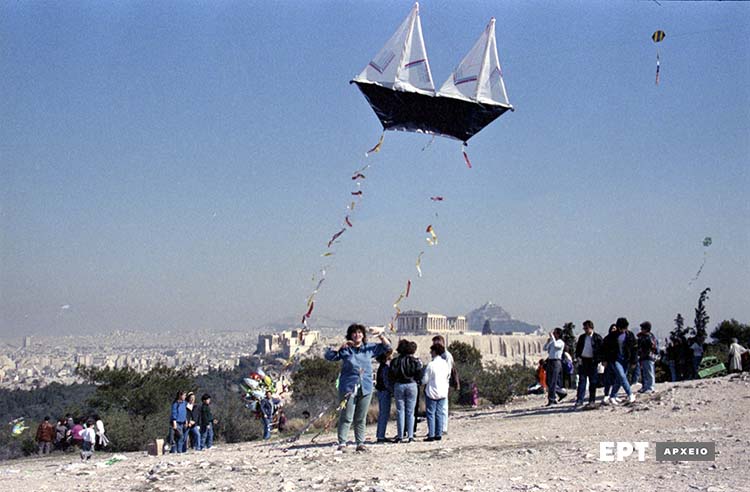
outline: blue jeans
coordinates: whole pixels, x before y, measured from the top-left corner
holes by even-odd
[[[208,449],[212,447],[213,443],[214,434],[213,429],[213,424],[208,424],[205,429],[201,433],[201,449]]]
[[[428,437],[442,437],[443,426],[441,406],[441,402],[446,401],[447,398],[436,400],[430,398],[426,396],[425,399],[428,430]]]
[[[186,438],[185,433],[185,423],[176,423],[177,431],[179,431],[179,437],[174,436],[174,430],[170,429],[170,435],[172,443],[170,453],[185,453],[185,442]]]
[[[655,362],[651,360],[641,360],[640,363],[642,377],[643,381],[643,385],[641,389],[642,392],[653,391],[653,387],[655,380]]]
[[[194,426],[188,429],[188,433],[190,440],[191,447],[195,450],[201,450],[201,441],[200,430],[198,426]]]
[[[376,438],[379,440],[385,439],[387,426],[390,417],[390,413],[392,398],[392,394],[387,390],[378,391],[378,398],[379,408]]]
[[[355,393],[349,397],[346,407],[340,411],[337,434],[338,443],[341,445],[347,443],[350,427],[354,426],[355,440],[357,445],[362,445],[365,441],[366,419],[372,396],[373,393],[363,394],[361,386],[358,386]],[[339,402],[343,402],[347,394],[340,390],[339,395]]]
[[[263,426],[263,439],[266,440],[270,439],[271,435],[271,429],[272,423],[271,418],[265,417],[267,416],[262,416],[261,418]]]
[[[396,400],[397,416],[397,430],[399,439],[406,437],[413,440],[414,432],[415,410],[417,395],[417,384],[414,382],[410,383],[396,383],[394,389],[394,396]]]
[[[625,368],[627,364],[620,356],[616,362],[612,363],[615,374],[615,380],[610,393],[610,398],[615,398],[621,386],[629,397],[631,394],[631,388],[627,376],[627,372]]]
[[[636,364],[635,367],[632,372],[631,377],[628,382],[632,385],[638,383],[642,376],[641,373],[641,368],[639,364]]]
[[[448,428],[448,410],[449,398],[445,398],[438,401],[438,411],[441,415],[442,421],[442,430],[441,434],[447,432]]]

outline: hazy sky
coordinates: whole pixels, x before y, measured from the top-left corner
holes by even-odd
[[[241,330],[286,316],[302,316],[316,269],[332,260],[313,315],[349,320],[385,324],[407,279],[413,280],[411,295],[400,307],[461,315],[491,299],[520,319],[550,327],[591,317],[601,330],[619,315],[636,323],[649,318],[658,330],[668,330],[677,311],[691,321],[700,289],[711,286],[711,325],[728,317],[750,322],[750,4],[722,2],[474,2],[422,1],[422,27],[436,85],[441,85],[493,16],[497,18],[498,47],[510,101],[516,107],[469,141],[473,170],[465,167],[458,142],[439,138],[423,152],[429,136],[388,131],[382,151],[366,160],[363,153],[380,138],[381,125],[358,90],[348,83],[375,55],[410,10],[411,1],[322,1],[160,2],[2,2],[0,16],[0,336],[136,329],[157,331],[170,329]],[[330,259],[321,257],[331,236],[341,227],[351,195],[353,171],[369,163],[361,208]],[[661,82],[654,84],[656,48],[650,34],[660,28],[668,35],[660,45]],[[424,239],[427,224],[434,224],[440,245],[429,249]],[[422,278],[416,278],[415,259],[423,249]],[[706,264],[698,281],[689,285],[707,252]],[[705,235],[714,238],[709,249],[701,246]]]

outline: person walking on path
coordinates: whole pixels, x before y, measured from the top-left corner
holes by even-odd
[[[266,440],[270,439],[272,426],[274,407],[271,391],[266,391],[265,397],[260,402],[261,419],[263,424],[263,439]]]
[[[605,338],[603,344],[604,359],[609,367],[610,365],[614,371],[615,379],[609,395],[605,395],[604,404],[619,404],[620,402],[616,397],[621,387],[625,390],[629,403],[635,402],[635,396],[632,392],[627,376],[627,368],[634,366],[637,362],[637,344],[635,336],[632,332],[628,330],[629,323],[626,318],[622,317],[617,319],[616,323],[617,331],[609,334]]]
[[[417,399],[418,381],[421,382],[423,369],[422,362],[414,356],[417,349],[417,343],[402,338],[396,350],[399,355],[391,362],[389,376],[394,383],[394,396],[396,400],[397,418],[397,435],[396,442],[413,442],[414,432],[415,411]]]
[[[597,366],[600,361],[603,341],[602,337],[594,331],[594,323],[590,320],[586,320],[583,324],[584,333],[580,335],[576,343],[575,356],[577,362],[579,378],[575,408],[582,406],[584,402],[587,384],[589,392],[589,406],[594,405],[596,398],[596,391],[598,380]]]
[[[563,330],[557,326],[549,335],[548,340],[543,347],[548,353],[546,373],[548,390],[548,400],[547,407],[558,403],[558,394],[560,395],[560,399],[564,398],[565,394],[559,386],[561,379],[561,372],[562,368],[561,363],[562,356],[565,344],[562,338]]]
[[[80,454],[82,461],[88,461],[93,455],[96,438],[95,421],[89,418],[84,425],[84,429],[81,433],[83,441],[82,442],[82,446]]]
[[[443,429],[443,421],[444,416],[441,410],[442,402],[448,398],[451,369],[447,361],[442,356],[445,351],[444,345],[436,343],[430,347],[432,360],[425,369],[422,381],[425,387],[426,414],[428,430],[428,436],[425,441],[438,441],[442,439]]]
[[[341,371],[339,377],[339,405],[346,405],[339,413],[338,432],[338,445],[340,450],[345,450],[350,428],[354,426],[356,450],[360,452],[367,451],[364,445],[365,439],[366,418],[373,392],[372,367],[372,359],[390,350],[390,343],[384,335],[382,330],[378,332],[379,343],[367,343],[366,328],[360,324],[352,324],[347,328],[346,340],[338,349],[330,348],[325,352],[325,359],[331,361],[342,361]]]
[[[50,454],[53,448],[53,444],[55,440],[56,433],[56,429],[50,422],[50,417],[45,415],[43,422],[40,423],[37,429],[36,436],[36,440],[38,444],[38,454],[43,455]]]
[[[655,362],[658,351],[658,342],[655,336],[651,333],[652,329],[652,325],[649,321],[645,321],[639,325],[641,329],[637,337],[638,357],[643,383],[639,393],[649,393],[654,391],[655,373]]]

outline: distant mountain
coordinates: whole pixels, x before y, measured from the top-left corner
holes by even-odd
[[[493,333],[501,334],[507,332],[513,332],[534,333],[542,327],[536,325],[530,324],[520,320],[513,319],[511,315],[500,306],[491,302],[487,302],[482,306],[470,312],[466,315],[468,327],[470,331],[482,331],[485,323],[488,319],[490,323],[490,328]]]

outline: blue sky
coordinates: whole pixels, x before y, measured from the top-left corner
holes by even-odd
[[[690,320],[701,288],[712,287],[709,311],[713,322],[732,317],[750,322],[750,170],[750,5],[744,3],[610,2],[421,2],[422,27],[436,85],[442,83],[494,15],[507,92],[517,111],[504,115],[469,141],[473,169],[466,169],[457,142],[439,138],[423,152],[428,136],[388,131],[382,151],[366,160],[363,155],[380,137],[380,124],[351,80],[375,55],[409,11],[412,2],[4,2],[0,8],[0,113],[0,336],[120,330],[244,330],[286,316],[302,315],[328,240],[341,226],[350,199],[352,171],[370,163],[353,228],[343,235],[312,314],[340,319],[385,324],[407,279],[413,280],[412,293],[400,307],[461,315],[491,299],[520,319],[550,327],[591,318],[602,329],[618,316],[652,321],[657,330],[668,330],[677,311]],[[661,82],[654,85],[656,47],[649,37],[658,28],[668,33],[661,45]],[[431,222],[439,235],[439,246],[427,248],[424,229]],[[700,279],[688,285],[704,258],[703,237],[713,238]],[[423,249],[423,278],[416,278],[415,259]],[[446,197],[442,204],[429,201],[434,194]]]

